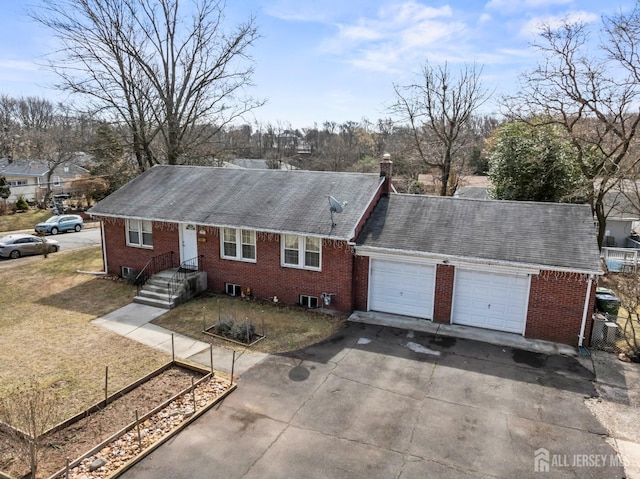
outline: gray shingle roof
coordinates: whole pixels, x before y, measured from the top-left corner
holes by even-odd
[[[381,199],[357,240],[357,245],[391,250],[406,251],[511,263],[545,266],[555,269],[564,269],[600,273],[601,267],[595,227],[589,205],[505,201],[410,195],[392,195]]]
[[[202,225],[238,227],[273,232],[287,232],[331,237],[338,239],[349,239],[358,221],[366,209],[380,183],[380,176],[373,174],[272,170],[251,170],[193,166],[176,166],[162,165],[151,168],[94,206],[88,213],[99,216],[113,216],[173,222],[188,222]],[[334,215],[335,227],[331,228],[328,195],[349,203],[343,212]]]
[[[10,162],[8,158],[0,158],[0,175],[11,177],[42,177],[46,175],[50,169],[50,164],[46,160],[32,159],[15,159]],[[87,174],[89,172],[85,168],[72,164],[59,164],[54,168],[54,172],[57,176],[73,178],[79,175]],[[68,171],[63,170],[67,165]]]
[[[472,186],[459,187],[456,191],[454,197],[459,198],[482,199],[490,199],[489,193],[487,187],[480,187]]]

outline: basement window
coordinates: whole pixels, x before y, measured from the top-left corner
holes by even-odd
[[[225,283],[225,293],[231,296],[241,296],[242,292],[241,286],[236,284],[229,283]]]
[[[318,298],[316,297],[305,295],[300,295],[299,300],[299,304],[302,306],[309,308],[318,308]]]

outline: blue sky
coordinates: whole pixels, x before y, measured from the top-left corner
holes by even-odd
[[[405,84],[415,81],[424,62],[447,62],[454,72],[461,64],[475,62],[483,67],[482,81],[488,90],[495,91],[493,100],[484,106],[484,113],[498,113],[496,102],[499,96],[516,89],[519,74],[535,66],[536,54],[530,45],[541,22],[556,22],[565,16],[597,24],[602,16],[633,8],[633,0],[452,0],[448,1],[388,0],[228,0],[226,13],[230,23],[237,23],[254,14],[262,37],[251,52],[255,62],[254,87],[250,94],[269,100],[266,105],[253,113],[256,121],[302,128],[328,121],[341,122],[366,118],[372,121],[389,116],[387,106],[394,100],[393,83]],[[18,0],[0,0],[0,93],[12,96],[35,95],[58,101],[67,98],[49,87],[54,79],[37,65],[53,45],[48,33],[24,15],[25,2]]]

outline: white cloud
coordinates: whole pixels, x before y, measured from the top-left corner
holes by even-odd
[[[338,31],[335,36],[324,41],[320,47],[323,51],[344,57],[345,61],[358,68],[376,71],[388,71],[400,68],[400,62],[405,63],[411,62],[420,57],[423,61],[427,54],[426,50],[430,48],[436,50],[438,45],[456,34],[460,35],[467,27],[461,20],[453,20],[453,12],[450,6],[435,8],[423,5],[413,0],[400,3],[396,3],[380,8],[374,16],[360,18],[353,22],[337,25]]]
[[[561,27],[565,22],[570,24],[581,23],[590,23],[598,20],[599,16],[593,13],[584,11],[577,11],[573,12],[570,12],[564,15],[548,16],[536,17],[531,19],[524,24],[520,30],[520,35],[526,37],[535,36],[539,34],[543,26],[548,26],[553,29]]]
[[[0,70],[6,70],[29,71],[37,71],[38,67],[35,63],[31,62],[24,61],[10,60],[4,60],[0,59]]]
[[[514,12],[530,8],[538,8],[559,5],[565,5],[570,3],[574,0],[490,0],[485,6],[486,9],[500,10],[502,12]]]

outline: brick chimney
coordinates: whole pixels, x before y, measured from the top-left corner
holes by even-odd
[[[380,177],[384,179],[384,183],[382,189],[382,195],[387,197],[392,190],[391,186],[392,176],[392,164],[391,157],[389,153],[385,153],[380,163]]]

